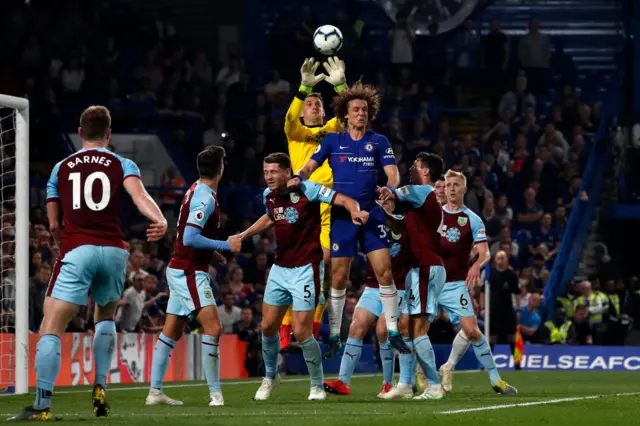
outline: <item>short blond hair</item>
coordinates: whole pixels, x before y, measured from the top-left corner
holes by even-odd
[[[467,185],[467,181],[466,177],[463,173],[455,171],[451,169],[450,169],[446,172],[445,176],[445,180],[456,177],[461,179],[462,182],[465,187]]]

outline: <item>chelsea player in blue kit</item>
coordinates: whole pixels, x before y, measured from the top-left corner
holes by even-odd
[[[288,186],[296,186],[309,177],[327,159],[333,171],[335,191],[355,199],[362,209],[370,212],[369,220],[364,226],[356,226],[345,209],[333,205],[331,226],[332,286],[329,295],[329,309],[330,339],[324,359],[331,359],[341,348],[340,333],[343,311],[345,303],[346,284],[349,278],[352,259],[357,253],[358,243],[373,267],[380,289],[380,295],[390,339],[390,344],[402,353],[410,352],[398,330],[398,295],[393,279],[388,241],[386,237],[385,217],[381,207],[376,204],[376,196],[378,172],[382,166],[388,179],[384,192],[389,192],[400,184],[400,178],[393,151],[387,138],[377,133],[367,130],[369,119],[374,120],[380,108],[380,99],[374,87],[358,84],[342,91],[334,98],[334,113],[348,131],[327,134],[311,158],[289,182]],[[349,348],[353,352],[362,348]]]

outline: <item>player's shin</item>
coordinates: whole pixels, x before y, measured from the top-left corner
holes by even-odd
[[[163,380],[168,367],[171,353],[176,343],[176,341],[161,333],[156,343],[153,356],[151,378],[151,388],[161,390]]]
[[[115,350],[117,336],[115,322],[112,320],[103,320],[95,323],[95,331],[93,344],[93,348],[95,364],[95,376],[94,385],[99,385],[106,389],[107,376],[110,368],[113,354]]]
[[[302,351],[310,376],[311,382],[311,387],[322,387],[324,383],[322,361],[322,355],[320,347],[313,334],[299,344]]]
[[[440,383],[438,372],[436,368],[435,355],[433,348],[428,335],[423,335],[413,340],[415,351],[418,361],[420,364],[427,377],[429,386],[438,386]]]
[[[488,372],[492,386],[501,381],[499,373],[494,362],[492,351],[486,338],[483,334],[480,334],[480,340],[471,342],[475,355],[478,360]]]
[[[460,330],[454,339],[452,345],[452,349],[447,362],[447,367],[453,369],[464,355],[470,346],[470,342],[467,336],[464,332],[464,330]]]
[[[379,289],[380,293],[380,297],[382,304],[382,308],[386,323],[387,328],[389,331],[390,335],[398,334],[398,321],[399,317],[398,300],[398,293],[395,284],[393,283],[389,286],[384,286],[380,285]]]
[[[36,350],[35,368],[36,372],[36,395],[33,408],[39,410],[50,408],[52,395],[55,382],[60,369],[60,363],[61,345],[59,336],[48,334],[44,334],[39,339]]]
[[[399,354],[399,363],[400,371],[399,384],[409,385],[413,386],[415,383],[415,379],[417,367],[417,360],[416,356],[414,352],[414,346],[413,341],[409,338],[404,338],[405,344],[411,349],[411,353],[407,354]]]
[[[210,393],[221,392],[220,381],[220,367],[219,344],[219,338],[208,335],[203,335],[202,340],[202,358],[205,375]]]
[[[350,381],[361,356],[362,346],[362,340],[350,337],[349,337],[346,343],[339,371],[339,379],[348,386],[350,385]]]
[[[277,363],[278,355],[280,347],[279,335],[277,333],[272,336],[268,336],[262,335],[262,350],[263,358],[265,366],[265,376],[271,379],[275,379],[277,375]]]
[[[335,336],[340,334],[343,313],[345,304],[345,300],[346,290],[339,290],[331,288],[329,292],[329,310],[328,315],[329,319],[330,333],[331,336]]]
[[[388,341],[379,344],[380,357],[382,365],[383,373],[383,379],[385,384],[393,385],[394,370],[395,362],[395,349],[391,347]]]

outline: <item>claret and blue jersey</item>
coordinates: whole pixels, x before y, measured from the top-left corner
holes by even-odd
[[[331,225],[331,257],[352,257],[356,255],[359,243],[364,253],[388,247],[388,242],[384,234],[385,220],[383,210],[375,203],[378,174],[383,167],[397,164],[394,154],[387,137],[368,130],[360,140],[353,140],[348,132],[328,133],[311,158],[319,164],[328,159],[333,173],[335,191],[350,197],[357,201],[362,209],[370,212],[369,221],[361,227],[352,223],[350,215],[342,208],[333,207]]]

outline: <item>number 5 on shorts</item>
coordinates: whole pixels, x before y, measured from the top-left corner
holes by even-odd
[[[311,285],[307,284],[305,285],[304,286],[304,296],[306,299],[311,298],[311,293],[309,288],[310,286]]]

